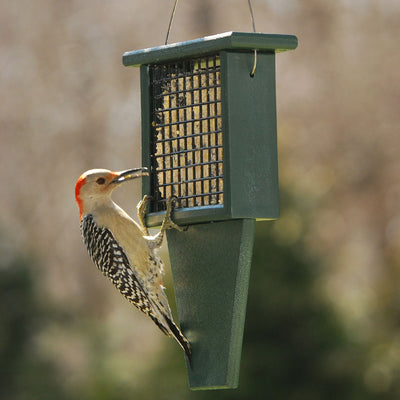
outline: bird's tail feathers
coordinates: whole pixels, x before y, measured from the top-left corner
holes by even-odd
[[[166,320],[174,338],[175,338],[184,351],[188,360],[190,366],[192,369],[192,354],[190,342],[189,342],[176,325],[170,318],[166,317]]]
[[[192,369],[192,354],[190,342],[186,338],[175,323],[173,321],[171,311],[167,300],[164,292],[161,293],[165,296],[166,303],[162,304],[163,308],[161,309],[160,305],[152,301],[153,308],[153,312],[148,314],[155,323],[159,328],[165,335],[170,337],[174,337],[178,343],[184,351],[188,360],[190,366]]]

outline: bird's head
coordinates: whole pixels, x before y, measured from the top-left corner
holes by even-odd
[[[79,208],[80,216],[81,218],[88,205],[97,203],[103,199],[109,198],[114,189],[124,182],[143,176],[149,175],[148,174],[147,168],[137,168],[116,172],[105,169],[95,169],[89,170],[83,173],[76,182],[75,191],[75,198]]]

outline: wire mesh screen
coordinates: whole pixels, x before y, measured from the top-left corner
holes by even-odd
[[[165,209],[165,200],[173,195],[177,197],[176,208],[188,208],[223,204],[223,156],[221,102],[221,77],[219,56],[190,59],[162,65],[156,64],[150,66],[150,79],[152,102],[152,136],[151,140],[152,150],[151,154],[153,213]]]

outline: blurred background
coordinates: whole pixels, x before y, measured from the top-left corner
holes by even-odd
[[[0,2],[0,171],[0,399],[239,399],[258,398],[302,400],[331,399],[400,399],[400,88],[398,39],[400,35],[400,4],[397,0],[279,1],[253,0],[256,28],[263,33],[295,34],[300,41],[297,50],[277,55],[277,93],[281,213],[280,221],[258,223],[245,329],[239,390],[207,392],[189,392],[183,355],[179,347],[121,297],[93,266],[81,241],[77,209],[74,199],[74,183],[82,172],[95,166],[118,170],[140,166],[140,102],[139,69],[122,67],[122,53],[163,44],[173,1],[148,0],[86,1],[21,0]],[[182,41],[227,31],[252,31],[247,0],[188,0],[179,2],[169,42]],[[116,191],[114,199],[133,216],[141,194],[141,182],[133,182]],[[173,304],[172,280],[168,269],[165,283]],[[169,259],[164,246],[162,257]]]

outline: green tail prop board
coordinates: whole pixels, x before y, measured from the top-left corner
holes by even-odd
[[[168,244],[175,289],[179,319],[184,333],[193,346],[192,370],[188,365],[189,382],[191,389],[203,389],[234,388],[238,386],[240,363],[248,290],[255,226],[255,219],[239,219],[212,223],[193,225],[185,232],[167,231]]]

